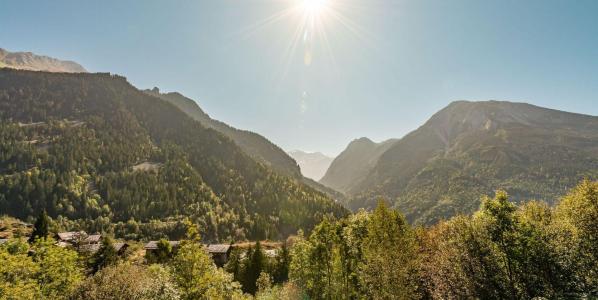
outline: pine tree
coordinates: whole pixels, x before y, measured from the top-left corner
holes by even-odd
[[[112,239],[108,237],[104,237],[102,240],[102,244],[100,248],[92,257],[90,263],[93,274],[94,273],[108,266],[116,264],[119,258],[115,248],[114,248]]]
[[[45,238],[48,236],[49,230],[48,231],[49,223],[49,219],[47,215],[45,210],[40,213],[40,214],[35,222],[33,231],[29,240],[30,242],[34,242],[36,239],[41,238]]]
[[[259,241],[257,241],[255,247],[251,253],[251,256],[248,255],[247,264],[245,268],[245,278],[243,286],[244,292],[249,293],[254,295],[257,290],[257,280],[264,269],[264,255]],[[250,249],[248,252],[252,250]]]

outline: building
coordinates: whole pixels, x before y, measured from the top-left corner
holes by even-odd
[[[204,247],[209,254],[216,265],[220,267],[224,266],[228,261],[229,256],[232,249],[231,245],[227,244],[205,244]],[[149,241],[144,247],[147,259],[152,259],[153,256],[157,254],[159,241]],[[174,252],[177,250],[180,245],[180,241],[168,241]]]
[[[231,245],[225,244],[210,244],[205,246],[208,252],[211,256],[215,264],[220,267],[224,266],[228,261],[229,256],[232,249]]]
[[[79,249],[83,251],[89,251],[93,252],[93,250],[97,251],[101,243],[101,234],[95,234],[89,235],[84,231],[80,231],[76,232],[61,232],[57,234],[58,238],[56,245],[63,247],[74,247]]]
[[[150,241],[144,246],[145,252],[146,250],[146,255],[150,255],[155,254],[158,249],[158,245],[159,241]],[[168,241],[168,242],[173,250],[176,250],[180,245],[180,241]]]

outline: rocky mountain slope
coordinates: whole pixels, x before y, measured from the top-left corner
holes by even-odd
[[[381,155],[363,181],[350,187],[348,191],[353,196],[350,206],[354,209],[360,207],[372,208],[377,197],[386,197],[406,214],[409,220],[420,223],[429,223],[461,213],[469,213],[478,208],[481,194],[490,194],[496,189],[505,189],[516,202],[534,199],[552,202],[584,178],[598,179],[598,117],[559,111],[526,104],[501,101],[487,101],[479,102],[457,101],[438,112],[422,126],[395,143]]]
[[[4,67],[16,69],[39,71],[56,72],[79,73],[87,72],[82,66],[72,61],[64,61],[46,56],[37,55],[30,52],[10,52],[4,49],[0,48],[0,68]]]
[[[367,138],[363,137],[355,140],[350,143],[344,151],[335,158],[326,172],[324,177],[319,182],[343,193],[351,193],[352,187],[358,186],[372,170],[375,166],[380,156],[394,144],[398,140],[392,139],[378,143],[376,143]]]

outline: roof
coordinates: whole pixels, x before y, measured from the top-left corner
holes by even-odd
[[[83,231],[79,231],[81,232],[64,232],[58,233],[58,236],[60,240],[65,241],[70,241],[72,240],[80,237],[85,235],[87,234]]]
[[[80,247],[80,251],[85,252],[93,253],[98,251],[100,249],[101,245],[99,244],[86,244],[81,246]]]
[[[211,244],[207,246],[207,249],[209,253],[228,253],[228,250],[229,252],[231,246],[227,244]]]
[[[149,241],[144,247],[144,249],[149,250],[153,250],[157,249],[158,241]],[[172,248],[173,247],[178,247],[180,243],[180,241],[168,241]]]
[[[118,243],[114,243],[113,246],[117,252],[121,251],[122,248],[126,249],[128,246],[128,244],[123,242],[116,242]]]
[[[97,243],[99,242],[101,238],[101,234],[95,234],[93,235],[89,235],[84,241],[84,242],[89,243]]]

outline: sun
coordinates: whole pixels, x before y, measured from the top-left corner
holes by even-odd
[[[330,0],[298,0],[301,1],[301,7],[304,13],[305,14],[312,17],[321,15],[324,12],[329,8],[329,4]]]

